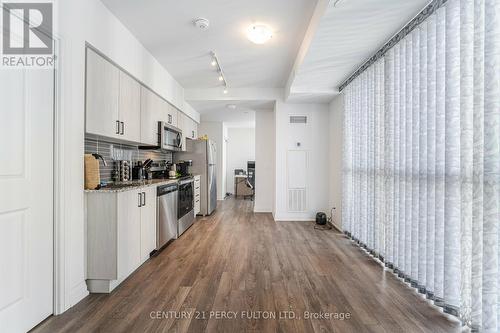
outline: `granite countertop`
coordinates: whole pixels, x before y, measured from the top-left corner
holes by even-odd
[[[153,186],[162,185],[173,183],[177,183],[179,181],[176,179],[153,179],[151,180],[136,181],[131,181],[120,183],[114,183],[100,189],[96,190],[84,190],[85,193],[110,193],[121,192],[140,189],[149,187]]]

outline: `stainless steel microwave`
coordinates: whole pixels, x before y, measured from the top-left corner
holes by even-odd
[[[159,127],[159,147],[164,150],[174,151],[178,151],[182,150],[182,131],[178,128],[171,125],[166,122],[162,122],[160,121],[158,125]]]

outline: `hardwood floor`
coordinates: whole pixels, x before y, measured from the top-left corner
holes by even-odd
[[[333,231],[315,230],[312,222],[274,222],[271,215],[252,212],[252,202],[233,199],[220,203],[215,214],[207,218],[202,218],[178,240],[142,266],[111,294],[92,294],[62,315],[50,318],[35,328],[34,332],[279,332],[458,332],[462,329],[458,321],[449,319],[355,246],[341,234]],[[337,318],[304,318],[304,311],[311,313],[337,313]],[[236,316],[230,319],[217,318],[216,315]],[[275,313],[277,319],[262,319]],[[259,315],[261,319],[249,319],[245,317]],[[289,316],[295,315],[295,319],[278,318]],[[342,320],[338,316],[350,314]],[[172,315],[185,317],[175,319]]]

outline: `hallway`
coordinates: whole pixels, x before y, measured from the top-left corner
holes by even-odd
[[[210,217],[199,219],[191,229],[157,256],[143,265],[110,295],[92,294],[61,316],[50,318],[35,328],[34,332],[243,332],[441,332],[460,332],[461,328],[457,320],[450,320],[364,253],[341,234],[331,231],[316,230],[311,222],[274,222],[270,214],[256,214],[252,212],[253,201],[230,199],[220,203],[216,212]],[[305,319],[305,311],[319,318]]]

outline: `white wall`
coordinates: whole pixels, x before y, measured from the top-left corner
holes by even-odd
[[[321,211],[328,213],[329,209],[329,130],[329,106],[326,104],[296,104],[286,103],[281,100],[277,100],[275,108],[276,116],[276,187],[275,220],[299,221],[300,220],[314,220],[316,212]],[[289,148],[290,133],[289,128],[289,114],[304,115],[308,116],[308,154],[307,189],[307,211],[303,212],[289,212],[287,205],[287,152]]]
[[[275,116],[274,110],[264,111],[256,111],[255,126],[255,150],[256,172],[255,188],[254,209],[255,212],[273,212],[275,192],[275,124],[274,120]]]
[[[179,108],[184,109],[184,97],[183,89],[172,77],[110,12],[99,0],[75,0],[71,1],[57,1],[57,25],[55,33],[60,42],[59,67],[59,107],[61,111],[61,118],[56,120],[64,130],[57,139],[61,145],[63,164],[60,172],[61,182],[60,188],[62,198],[60,209],[55,212],[62,220],[61,231],[65,240],[55,249],[62,255],[62,266],[56,268],[56,278],[61,280],[65,292],[57,298],[62,302],[56,313],[64,311],[75,304],[87,295],[85,280],[85,237],[83,178],[84,125],[85,46],[87,41],[115,62]],[[187,107],[186,110],[193,119],[199,120],[199,115],[191,108]]]
[[[329,107],[330,117],[330,137],[330,167],[329,172],[330,176],[329,183],[329,207],[335,207],[336,209],[334,221],[338,226],[342,226],[342,157],[343,135],[342,128],[343,124],[344,104],[343,95],[338,95],[331,103]]]
[[[234,169],[240,169],[247,170],[247,161],[251,161],[255,160],[255,128],[228,128],[227,143],[226,168],[226,192],[234,194]]]
[[[201,136],[207,135],[209,139],[216,142],[217,156],[217,200],[223,200],[225,195],[225,190],[226,186],[225,182],[224,153],[224,127],[222,122],[200,122],[198,129],[198,135]]]

